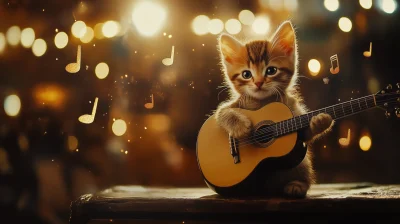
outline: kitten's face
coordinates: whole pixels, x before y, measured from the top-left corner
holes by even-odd
[[[222,62],[225,68],[226,78],[230,81],[237,92],[242,95],[250,96],[259,100],[267,99],[272,96],[277,96],[278,92],[283,93],[289,85],[293,76],[295,70],[296,54],[295,32],[290,22],[284,22],[278,29],[271,41],[253,41],[246,44],[242,44],[234,38],[225,34],[220,37],[220,47]]]

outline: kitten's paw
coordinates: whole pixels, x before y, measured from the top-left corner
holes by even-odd
[[[289,182],[284,188],[284,194],[287,196],[295,198],[304,198],[306,195],[309,188],[309,185],[303,182],[297,181],[291,181],[293,182]]]
[[[236,117],[235,121],[232,122],[229,126],[229,132],[231,136],[235,138],[239,138],[247,136],[251,133],[252,128],[252,124],[250,120],[247,117],[243,116],[238,116],[240,117]]]
[[[333,120],[332,119],[330,115],[325,113],[321,113],[317,115],[312,117],[310,122],[310,126],[312,134],[315,135],[319,134],[323,132],[328,129],[331,125]]]

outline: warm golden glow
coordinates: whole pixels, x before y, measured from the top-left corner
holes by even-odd
[[[45,41],[42,39],[36,39],[33,44],[32,49],[33,54],[38,57],[43,56],[45,53],[47,49],[47,45]]]
[[[120,29],[120,26],[118,22],[114,21],[106,21],[102,26],[102,33],[105,37],[110,38],[114,37],[115,36],[119,33]]]
[[[255,19],[255,15],[249,10],[242,10],[239,14],[238,19],[239,17],[240,22],[245,25],[252,25]]]
[[[298,7],[298,0],[284,0],[284,5],[287,10],[291,11],[295,11]]]
[[[365,9],[370,9],[372,6],[372,0],[359,0],[359,2],[362,8],[363,7]]]
[[[162,132],[167,132],[170,130],[171,124],[171,120],[169,116],[162,114],[155,114],[153,115],[149,115],[145,117],[145,123],[148,124],[149,128],[145,127],[145,129],[148,129],[153,131]]]
[[[86,32],[83,37],[80,38],[81,42],[85,43],[89,43],[94,37],[94,31],[91,27],[87,27]]]
[[[3,52],[6,46],[6,39],[4,34],[2,33],[0,33],[0,54]]]
[[[336,11],[339,7],[339,1],[337,0],[324,0],[324,5],[327,10],[332,11]]]
[[[12,26],[7,30],[6,37],[9,45],[14,46],[18,45],[20,41],[21,33],[21,31],[19,27],[17,26]]]
[[[213,19],[209,21],[208,26],[208,31],[212,34],[218,34],[223,31],[224,27],[224,23],[219,19]]]
[[[270,29],[270,21],[268,17],[264,16],[262,17],[257,17],[254,21],[252,25],[252,28],[255,33],[260,34],[266,34]]]
[[[31,28],[25,28],[21,33],[21,45],[26,48],[30,48],[32,46],[35,39],[35,33],[33,29]]]
[[[103,62],[102,62],[98,64],[95,69],[95,73],[97,77],[97,78],[102,79],[106,78],[108,76],[109,72],[109,68],[107,64]]]
[[[103,39],[104,37],[102,29],[103,25],[103,23],[99,23],[95,25],[94,30],[94,36],[98,39]]]
[[[66,47],[68,43],[68,35],[64,32],[61,32],[57,33],[54,39],[55,45],[58,49],[62,49]]]
[[[204,35],[208,33],[208,24],[210,20],[209,17],[208,17],[204,15],[198,15],[192,22],[192,23],[191,27],[193,32],[197,35]]]
[[[241,24],[237,19],[229,19],[225,24],[225,28],[228,33],[233,34],[238,34],[241,30],[242,29]]]
[[[6,97],[4,103],[4,107],[5,113],[9,116],[16,116],[19,114],[21,107],[21,103],[20,98],[16,95],[10,95]]]
[[[396,1],[392,0],[381,0],[380,3],[380,8],[386,13],[390,14],[394,12],[396,10],[397,6]]]
[[[41,84],[34,87],[34,95],[35,103],[39,105],[52,106],[50,107],[58,108],[58,109],[63,107],[65,99],[66,94],[64,89],[61,86],[53,84]]]
[[[77,38],[79,38],[83,37],[86,32],[86,24],[82,21],[77,21],[72,25],[71,30],[72,34]]]
[[[320,62],[319,61],[315,59],[311,59],[308,63],[308,68],[311,74],[311,75],[316,76],[320,72],[321,66]]]
[[[366,151],[368,151],[370,148],[372,144],[371,138],[368,136],[364,136],[360,138],[359,145],[361,149],[361,150]]]
[[[270,8],[276,10],[281,10],[283,7],[283,0],[268,0],[269,9]]]
[[[346,17],[341,17],[339,20],[338,24],[340,29],[344,32],[348,32],[351,31],[352,27],[352,23],[350,19]]]
[[[117,136],[123,136],[121,135],[125,134],[126,130],[127,130],[127,126],[125,121],[120,119],[118,119],[113,122],[112,129],[113,133]]]
[[[137,4],[134,9],[132,15],[132,20],[134,25],[139,32],[141,34],[145,36],[152,36],[160,30],[165,21],[167,15],[165,9],[158,4],[153,2],[148,1],[144,1]]]
[[[73,150],[77,149],[78,145],[78,139],[74,136],[68,136],[68,149],[72,151],[75,151]]]

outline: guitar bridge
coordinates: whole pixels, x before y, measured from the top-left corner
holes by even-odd
[[[232,155],[234,162],[234,164],[236,164],[240,162],[239,151],[239,141],[231,136],[232,135],[229,135],[230,149],[230,154]]]

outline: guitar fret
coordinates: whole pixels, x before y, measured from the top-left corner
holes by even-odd
[[[361,105],[359,101],[359,99],[357,99],[360,109],[360,112],[362,110]]]
[[[352,111],[353,114],[354,112],[352,106],[352,102],[350,102],[350,106]]]
[[[344,114],[343,116],[345,116],[345,111],[344,110],[343,103],[340,105],[342,105],[342,109]]]
[[[368,104],[367,103],[366,98],[364,98],[366,106],[366,110],[368,108]]]

